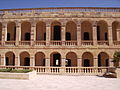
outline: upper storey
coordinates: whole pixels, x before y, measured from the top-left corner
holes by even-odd
[[[120,8],[107,8],[91,7],[60,7],[58,8],[34,8],[18,9],[4,9],[0,10],[0,18],[13,18],[28,17],[36,17],[47,18],[51,18],[55,17],[60,18],[58,17],[63,18],[69,17],[68,18],[72,17],[77,18],[90,17],[94,18],[92,17],[120,17]]]

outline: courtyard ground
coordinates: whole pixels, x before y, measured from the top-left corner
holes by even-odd
[[[70,76],[54,75],[38,75],[37,77],[31,80],[23,80],[7,79],[0,79],[0,90],[120,90],[120,79],[112,78],[108,78],[93,76]]]

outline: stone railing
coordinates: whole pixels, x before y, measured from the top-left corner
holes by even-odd
[[[24,45],[22,46],[26,45],[30,45],[32,43],[29,41],[19,41],[19,45]]]
[[[62,41],[50,41],[50,45],[53,46],[57,46],[62,45]]]
[[[89,40],[82,40],[82,45],[84,46],[93,45],[93,41]]]
[[[49,44],[51,46],[77,46],[77,41],[50,41]],[[33,41],[32,44],[32,46],[46,46],[46,41]],[[93,45],[93,41],[89,40],[82,40],[81,43],[82,46],[90,46],[91,45],[92,46]],[[19,45],[22,46],[27,46],[31,45],[31,41],[19,41],[19,43],[17,46],[19,46]],[[16,41],[5,41],[4,44],[5,42],[5,46],[16,46],[16,45]],[[97,41],[97,45],[109,45],[109,41]],[[120,45],[120,41],[113,41],[113,45],[118,46]],[[0,43],[1,47],[2,45],[2,40]]]
[[[5,68],[20,69],[31,69],[37,71],[37,73],[52,74],[72,74],[87,75],[101,75],[108,71],[109,67],[46,67],[36,66],[32,67],[26,66],[18,66],[20,67],[16,66],[0,66],[0,68]]]
[[[17,41],[5,41],[5,45],[10,46],[15,46],[16,42]]]
[[[34,42],[35,46],[45,46],[46,45],[46,41],[36,41]]]
[[[77,45],[77,41],[65,41],[65,46],[76,46]]]
[[[55,7],[51,8],[30,8],[16,9],[2,9],[0,10],[0,14],[3,13],[8,13],[6,12],[12,13],[16,13],[21,12],[19,13],[30,12],[62,12],[60,11],[69,12],[74,12],[72,11],[76,12],[74,11],[85,12],[120,12],[120,8],[113,8],[99,7]]]
[[[120,45],[120,41],[113,41],[114,45]]]
[[[107,41],[97,41],[98,45],[109,45],[109,42]]]

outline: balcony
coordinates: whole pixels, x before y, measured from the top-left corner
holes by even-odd
[[[116,47],[116,45],[120,45],[120,41],[113,41],[113,43]]]
[[[31,45],[31,41],[19,41],[19,45],[22,46]]]
[[[45,46],[46,45],[46,41],[36,41],[34,42],[35,46]]]

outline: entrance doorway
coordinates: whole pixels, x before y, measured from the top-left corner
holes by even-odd
[[[53,66],[60,66],[60,65],[61,61],[60,63],[61,58],[60,54],[53,54]]]
[[[88,59],[84,59],[84,67],[89,67],[90,65],[90,60]]]
[[[57,40],[61,40],[61,27],[57,25],[58,26],[54,26],[54,38],[52,39]]]

